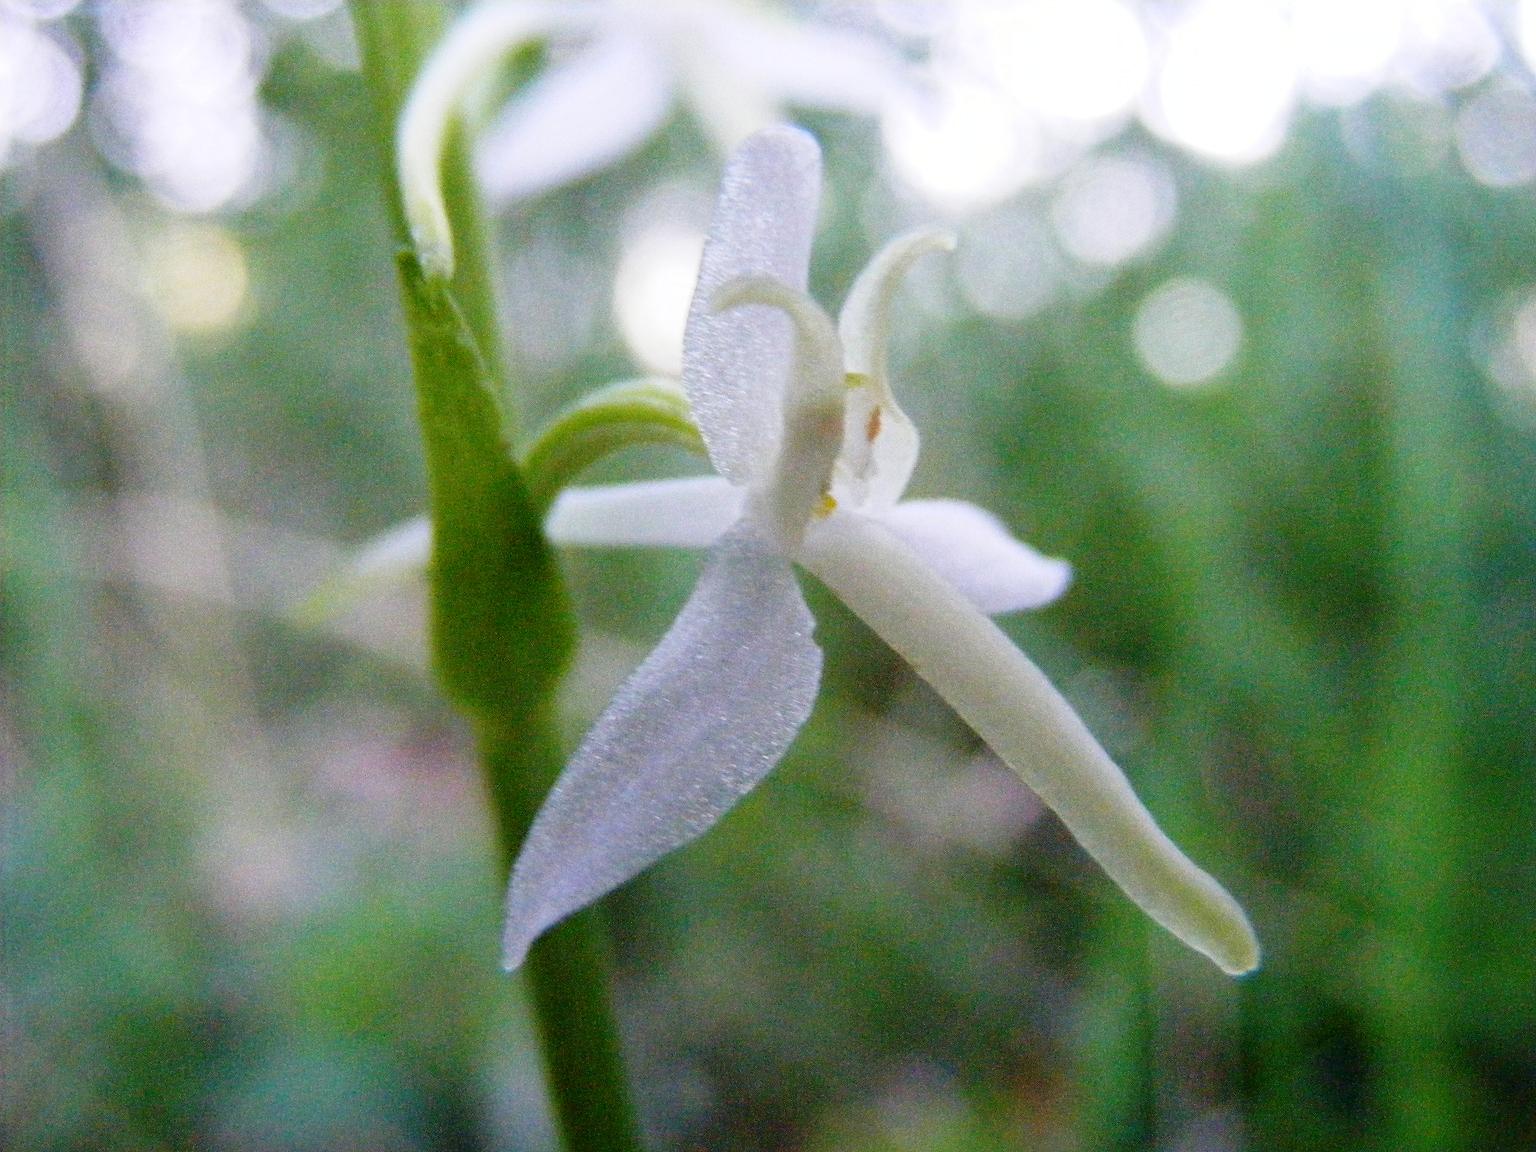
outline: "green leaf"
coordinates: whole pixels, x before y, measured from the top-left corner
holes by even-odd
[[[414,254],[402,253],[399,262],[426,454],[433,535],[430,618],[433,660],[445,691],[456,703],[484,718],[521,714],[538,705],[567,666],[574,644],[569,605],[550,549],[541,531],[537,512],[508,447],[501,407],[470,328],[445,285],[427,280]]]

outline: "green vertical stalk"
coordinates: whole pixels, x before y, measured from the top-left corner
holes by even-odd
[[[587,907],[548,931],[532,948],[525,963],[553,1110],[572,1152],[639,1150],[637,1123],[624,1079],[622,1053],[607,996],[609,961],[608,944],[598,907]],[[549,765],[563,762],[556,728],[550,716],[535,714],[514,725],[482,724],[477,743],[490,788],[507,870],[551,779]]]
[[[1079,1147],[1106,1152],[1137,1152],[1153,1145],[1156,1132],[1153,1036],[1148,965],[1148,933],[1153,931],[1141,910],[1115,892],[1109,904],[1096,916],[1094,944],[1087,963],[1074,1072],[1078,1087],[1076,1135]]]
[[[554,699],[574,645],[574,621],[533,500],[513,458],[506,374],[500,354],[492,269],[462,137],[451,140],[443,168],[444,190],[457,250],[456,273],[448,285],[425,278],[411,248],[394,177],[395,127],[414,76],[446,23],[442,5],[411,0],[352,0],[351,10],[376,111],[376,133],[383,147],[404,308],[425,448],[433,539],[430,599],[431,646],[434,668],[445,694],[471,718],[506,870],[564,759],[553,716]],[[575,915],[535,943],[525,966],[557,1125],[567,1152],[637,1152],[641,1149],[610,1000],[606,945],[595,911]]]
[[[1379,289],[1383,344],[1389,369],[1382,435],[1385,486],[1383,565],[1388,622],[1378,661],[1358,833],[1363,839],[1365,893],[1380,931],[1380,958],[1366,977],[1367,1028],[1373,1052],[1376,1122],[1382,1148],[1444,1152],[1483,1145],[1470,1125],[1470,1095],[1448,1031],[1453,1016],[1448,982],[1458,968],[1453,907],[1458,872],[1467,660],[1476,643],[1469,558],[1475,537],[1469,486],[1474,449],[1454,321],[1457,293],[1431,229],[1402,202],[1387,205],[1387,257]]]

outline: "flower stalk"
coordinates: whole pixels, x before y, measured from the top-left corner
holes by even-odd
[[[403,251],[398,263],[427,467],[431,524],[430,607],[432,661],[445,694],[471,719],[505,867],[509,864],[562,757],[554,722],[554,698],[574,646],[574,620],[541,523],[542,513],[510,449],[511,423],[501,358],[491,268],[483,242],[486,232],[455,121],[447,121],[441,168],[443,222],[456,243],[451,276],[412,244],[405,204],[394,180],[396,128],[409,89],[446,22],[437,4],[353,1],[351,11],[375,108],[377,134],[388,158],[390,214]],[[609,997],[605,941],[590,909],[543,937],[528,962],[529,985],[558,1129],[568,1152],[631,1152],[640,1148]]]

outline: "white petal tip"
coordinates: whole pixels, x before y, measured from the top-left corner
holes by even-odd
[[[1240,977],[1247,975],[1257,970],[1261,965],[1261,956],[1255,950],[1250,957],[1227,964],[1219,964],[1223,972],[1229,976]]]
[[[514,935],[509,932],[504,941],[501,964],[504,971],[508,973],[515,973],[524,963],[533,942],[534,938],[523,934]]]
[[[1247,920],[1238,913],[1240,919],[1233,927],[1232,937],[1221,942],[1223,946],[1218,950],[1212,950],[1206,953],[1225,974],[1236,977],[1245,975],[1258,969],[1262,962],[1261,950],[1257,938]]]
[[[754,147],[767,147],[785,150],[787,157],[791,157],[803,163],[820,163],[820,147],[815,137],[808,131],[796,125],[787,123],[777,123],[760,129],[740,145],[743,150]]]
[[[403,204],[412,243],[425,275],[429,278],[447,280],[453,275],[455,259],[452,231],[436,174],[437,156],[435,150],[424,157],[405,151],[402,144],[402,157],[397,175],[402,188]]]
[[[407,214],[410,221],[411,240],[424,274],[428,279],[449,280],[453,276],[455,265],[454,247],[451,229],[443,202],[438,197],[416,196],[407,198]]]
[[[416,246],[423,273],[430,280],[449,282],[454,275],[455,261],[451,243],[418,240]]]
[[[1047,558],[1048,567],[1041,569],[1044,577],[1041,585],[1038,604],[1043,606],[1055,601],[1065,594],[1071,586],[1074,574],[1071,563],[1057,558]]]
[[[1044,607],[1060,598],[1072,584],[1073,567],[1063,559],[1046,556],[1019,540],[994,515],[966,501],[944,500],[906,500],[874,516],[928,565],[983,612],[994,616]]]
[[[1219,883],[1204,873],[1198,872],[1187,884],[1183,899],[1176,907],[1143,905],[1150,914],[1188,945],[1208,958],[1227,975],[1240,976],[1257,969],[1262,961],[1258,938],[1241,906]]]

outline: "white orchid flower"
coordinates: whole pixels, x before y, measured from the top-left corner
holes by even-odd
[[[910,88],[905,61],[889,45],[868,34],[787,18],[759,5],[718,0],[609,0],[603,3],[481,0],[459,17],[426,63],[401,122],[398,153],[413,233],[434,272],[451,257],[436,184],[444,133],[463,98],[518,46],[538,42],[572,48],[508,101],[476,141],[476,170],[482,189],[493,202],[504,203],[545,192],[591,174],[627,155],[662,127],[681,97],[724,151],[754,131],[781,120],[785,104],[875,116]]]
[[[713,545],[699,583],[674,624],[592,728],[538,813],[513,870],[508,899],[504,962],[515,969],[538,934],[707,830],[774,767],[812,711],[823,661],[792,563],[816,575],[916,670],[1043,799],[1120,886],[1157,921],[1232,974],[1257,966],[1258,945],[1242,910],[1218,883],[1188,860],[1160,829],[1071,707],[986,614],[1046,604],[1065,589],[1069,569],[1016,541],[986,511],[958,501],[900,500],[917,458],[918,435],[891,395],[886,375],[885,340],[895,282],[917,256],[949,241],[926,230],[896,240],[875,258],[852,289],[837,327],[804,292],[821,177],[819,147],[800,130],[781,126],[750,137],[727,163],[685,337],[684,388],[718,476],[565,492],[548,518],[552,538],[566,543]]]

